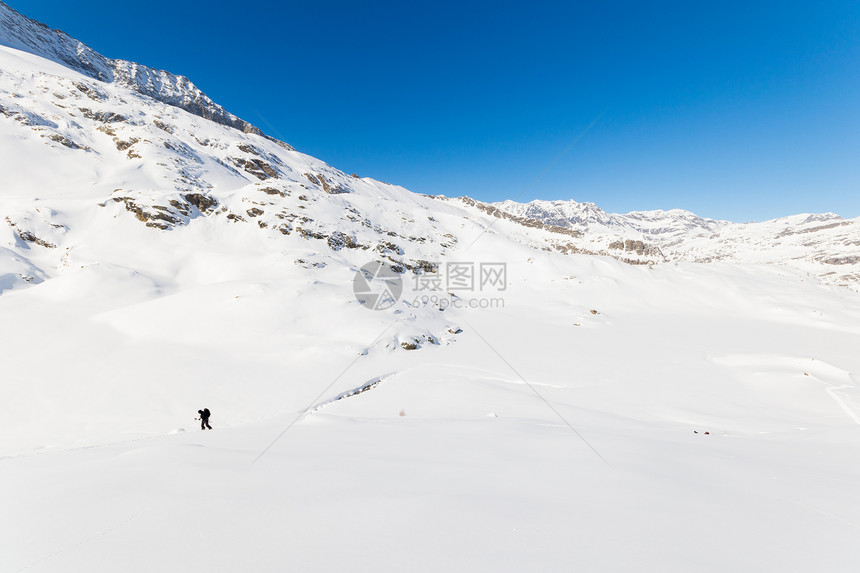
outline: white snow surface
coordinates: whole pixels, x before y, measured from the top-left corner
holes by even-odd
[[[26,50],[0,46],[0,350],[0,572],[54,572],[509,571],[714,572],[857,571],[860,530],[860,387],[860,293],[828,284],[790,263],[673,261],[633,265],[605,256],[583,254],[593,239],[497,217],[473,204],[415,195],[400,187],[348,175],[282,143],[202,118],[126,86],[98,80]],[[507,263],[505,290],[436,293],[427,305],[413,283],[423,262]],[[357,268],[377,258],[404,267],[404,295],[391,309],[365,309],[352,294]],[[704,232],[730,233],[728,224],[682,216]],[[211,409],[214,431],[201,431],[194,418],[202,407]],[[803,217],[778,223],[788,232],[808,228]],[[827,215],[814,226],[839,222]]]

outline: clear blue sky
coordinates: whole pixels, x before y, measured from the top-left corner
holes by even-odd
[[[337,2],[333,1],[218,3],[195,0],[138,2],[45,0],[6,0],[14,9],[80,39],[108,57],[128,59],[187,75],[212,98],[265,131],[346,171],[399,184],[420,193],[472,196],[482,200],[571,199],[594,202],[608,211],[684,208],[705,216],[741,221],[760,220],[794,213],[833,211],[847,217],[860,217],[860,2],[836,0],[809,2],[545,2],[538,0],[522,2]],[[554,160],[598,117],[592,128],[553,164]]]

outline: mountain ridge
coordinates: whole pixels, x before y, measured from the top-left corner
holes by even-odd
[[[674,260],[704,263],[719,261],[728,262],[778,264],[802,269],[821,278],[825,282],[858,290],[860,285],[860,219],[845,219],[835,213],[797,214],[761,222],[739,223],[704,218],[682,209],[629,212],[625,214],[607,213],[592,203],[536,200],[525,204],[508,201],[490,204],[503,212],[586,234],[606,248],[629,248],[632,243],[640,250],[649,245],[663,257],[664,262]]]
[[[26,17],[0,0],[0,44],[31,53],[59,63],[101,82],[117,84],[204,118],[250,133],[263,134],[258,128],[230,113],[207,96],[186,77],[124,60],[107,58],[80,41],[59,30],[52,29],[44,24]]]
[[[92,218],[111,217],[163,231],[195,225],[250,224],[276,245],[291,235],[314,247],[317,255],[351,251],[379,257],[402,271],[420,272],[455,250],[476,242],[469,234],[501,236],[531,249],[563,253],[606,256],[634,265],[652,265],[670,262],[774,264],[810,273],[826,283],[860,290],[860,223],[830,214],[798,215],[762,223],[747,224],[707,219],[684,210],[631,212],[625,215],[607,213],[594,204],[558,201],[484,203],[470,198],[422,197],[400,187],[345,173],[264,134],[212,102],[187,79],[134,63],[104,58],[79,41],[21,15],[0,2],[0,82],[0,146],[4,151],[0,166],[6,173],[6,194],[4,214],[10,233],[6,242],[12,261],[5,263],[4,288],[21,287],[55,276],[67,268],[64,252],[80,252],[77,224],[64,219],[68,207],[59,206],[73,196],[83,200]],[[51,173],[36,167],[51,164]],[[39,203],[30,195],[38,188]]]

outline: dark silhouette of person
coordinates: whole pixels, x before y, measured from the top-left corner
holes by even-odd
[[[210,412],[208,408],[204,408],[203,410],[198,410],[199,418],[201,422],[201,429],[203,430],[208,429],[212,429],[209,423]]]

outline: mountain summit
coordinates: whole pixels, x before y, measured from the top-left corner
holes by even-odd
[[[88,46],[59,30],[54,30],[19,13],[4,3],[0,1],[0,44],[31,53],[61,64],[101,82],[115,84],[223,125],[229,126],[248,133],[261,133],[258,128],[228,112],[209,98],[186,77],[123,60],[109,59],[93,50]]]

